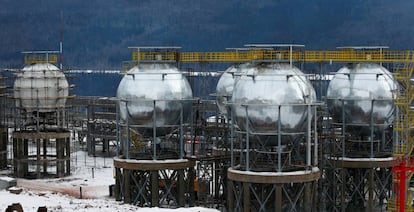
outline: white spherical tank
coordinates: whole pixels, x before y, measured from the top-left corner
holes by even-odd
[[[154,64],[141,64],[129,70],[122,79],[117,90],[117,97],[119,100],[120,118],[124,121],[134,125],[139,125],[145,128],[153,128],[154,110],[158,136],[165,133],[161,128],[167,125],[175,125],[180,123],[181,106],[183,109],[183,119],[185,120],[191,112],[191,105],[192,91],[189,83],[183,74],[175,67],[166,63],[156,63]]]
[[[360,125],[368,125],[371,121],[371,112],[373,124],[388,124],[392,121],[395,108],[394,101],[398,93],[398,84],[390,72],[379,64],[362,63],[360,64],[350,64],[339,69],[329,84],[327,92],[327,106],[335,122],[341,122],[345,121],[345,124]],[[363,130],[359,126],[357,130]],[[345,120],[342,119],[344,115]]]
[[[240,78],[235,85],[232,96],[232,109],[235,115],[237,125],[245,131],[247,127],[246,120],[248,118],[249,131],[262,133],[277,132],[279,120],[282,132],[299,132],[303,129],[305,121],[308,116],[306,104],[311,104],[316,101],[316,94],[314,89],[310,82],[299,69],[286,64],[272,63],[262,63],[248,66]],[[280,115],[279,112],[279,105],[280,107]]]
[[[69,87],[66,77],[55,65],[48,63],[39,63],[26,66],[17,75],[14,84],[14,96],[16,100],[16,107],[23,108],[27,111],[52,112],[57,109],[65,106],[67,97],[68,97]]]
[[[228,115],[228,106],[226,106],[227,102],[231,100],[231,98],[233,91],[234,85],[235,83],[241,75],[242,71],[246,71],[246,67],[248,66],[248,62],[244,64],[234,65],[229,67],[221,76],[217,84],[216,89],[216,95],[217,93],[216,102],[219,110],[222,114],[227,115]]]

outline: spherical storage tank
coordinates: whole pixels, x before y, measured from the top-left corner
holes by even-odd
[[[119,100],[120,116],[123,121],[131,125],[138,125],[144,128],[153,128],[154,110],[157,129],[157,135],[161,135],[166,132],[162,128],[169,125],[176,125],[180,123],[181,106],[183,110],[183,119],[185,120],[191,112],[191,105],[192,91],[189,83],[183,74],[179,72],[177,68],[169,64],[165,63],[146,64],[144,63],[134,67],[128,71],[122,79],[117,90],[117,97]]]
[[[69,86],[65,76],[55,65],[48,63],[37,63],[35,64],[27,65],[17,75],[14,84],[14,96],[16,100],[16,106],[23,108],[27,111],[52,112],[59,108],[64,107],[68,96]]]
[[[379,64],[362,63],[360,64],[350,64],[340,69],[335,75],[329,84],[327,92],[327,102],[328,108],[335,122],[344,122],[358,127],[354,130],[365,130],[370,129],[366,126],[371,122],[371,110],[373,124],[380,124],[376,128],[382,128],[381,125],[392,122],[395,107],[393,102],[398,92],[398,84],[390,72]],[[342,120],[343,115],[346,120]]]
[[[217,84],[216,89],[216,93],[217,95],[216,100],[218,108],[221,113],[225,115],[228,115],[228,107],[226,106],[227,102],[231,100],[232,95],[235,82],[239,80],[238,79],[243,71],[246,71],[246,69],[249,65],[248,63],[244,63],[244,64],[235,65],[231,66],[228,68],[226,70],[221,76]]]
[[[262,63],[260,64],[253,64],[246,67],[242,75],[235,84],[232,97],[232,109],[235,115],[237,124],[243,131],[247,129],[246,119],[248,116],[248,124],[249,131],[261,133],[278,132],[279,119],[282,132],[299,132],[303,129],[307,117],[307,106],[304,104],[310,104],[316,101],[316,93],[310,82],[299,69],[288,64],[270,63]],[[280,107],[280,115],[279,112],[279,105]]]

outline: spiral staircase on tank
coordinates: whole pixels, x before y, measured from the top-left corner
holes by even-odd
[[[395,137],[394,146],[394,155],[396,163],[392,168],[393,174],[393,193],[387,203],[387,209],[393,211],[413,211],[414,188],[411,184],[411,180],[414,173],[414,158],[412,154],[414,147],[414,136],[413,132],[414,122],[414,109],[411,105],[414,99],[414,86],[411,82],[411,78],[414,70],[414,56],[411,52],[407,52],[406,57],[406,62],[401,66],[396,68],[394,72],[395,73],[395,77],[399,83],[400,87],[400,95],[395,100],[395,104],[397,108],[397,113],[396,120],[394,124]]]

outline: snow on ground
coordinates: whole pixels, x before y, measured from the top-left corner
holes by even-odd
[[[173,212],[177,211],[190,212],[216,212],[219,210],[198,207],[173,209],[155,208],[142,208],[116,201],[111,197],[109,197],[109,185],[115,183],[113,172],[113,163],[112,158],[94,157],[89,157],[84,151],[79,151],[71,154],[72,167],[70,176],[62,178],[56,178],[29,180],[25,179],[17,179],[17,187],[24,188],[21,194],[13,194],[6,190],[0,190],[0,211],[4,211],[8,205],[15,203],[20,203],[23,207],[24,211],[36,211],[39,206],[46,206],[49,211],[93,211],[107,212],[124,211],[157,212]],[[81,188],[82,190],[82,199],[79,198]]]

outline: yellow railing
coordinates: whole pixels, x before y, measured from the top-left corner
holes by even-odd
[[[414,193],[414,189],[413,187],[409,187],[407,193],[407,199],[404,212],[405,211],[407,212],[411,212],[414,210],[413,205]],[[400,207],[398,202],[396,202],[396,198],[392,198],[387,200],[387,210],[392,211],[397,211]],[[409,180],[410,181],[414,174],[414,172],[410,171],[408,171],[407,180]],[[398,178],[394,178],[394,183],[399,183],[399,179]]]
[[[387,210],[390,211],[396,211],[400,208],[398,204],[398,202],[396,205],[395,199],[388,199],[387,206]],[[410,206],[406,205],[406,207],[404,211],[407,212],[413,212],[414,210],[412,206]]]
[[[26,55],[24,58],[24,60],[25,64],[42,63],[57,63],[58,61],[58,55],[54,54],[45,55],[35,54],[33,55]]]
[[[287,61],[291,60],[295,61],[318,62],[385,62],[400,63],[408,62],[413,54],[414,51],[384,50],[354,50],[350,49],[340,50],[314,50],[302,51],[276,50],[254,49],[253,50],[243,51],[208,52],[168,52],[146,51],[139,52],[135,51],[132,54],[132,61],[146,61],[161,60],[183,62],[246,62],[256,60],[276,60]]]
[[[414,149],[414,145],[413,144],[414,139],[411,135],[407,143],[403,143],[395,144],[394,147],[394,155],[395,157],[399,157],[407,155],[411,155]]]
[[[133,52],[132,55],[132,60],[135,61],[155,61],[159,60],[170,61],[177,61],[179,56],[180,55],[176,52]]]
[[[394,130],[399,131],[397,132],[404,131],[405,131],[409,128],[410,128],[414,127],[414,120],[412,116],[408,115],[409,116],[404,115],[400,115],[403,117],[401,117],[394,122]],[[412,113],[411,111],[410,113]]]
[[[403,158],[411,158],[414,147],[414,138],[412,134],[412,130],[414,126],[414,112],[411,108],[411,104],[414,99],[414,88],[411,84],[411,78],[414,70],[413,65],[414,63],[413,52],[409,51],[403,52],[391,52],[385,51],[383,56],[387,59],[394,59],[398,58],[403,60],[404,66],[396,68],[394,72],[396,80],[398,81],[401,87],[401,93],[395,100],[395,104],[398,108],[398,116],[394,123],[394,130],[398,133],[398,138],[394,143],[394,157]],[[388,210],[396,211],[400,209],[401,205],[395,200],[400,198],[398,189],[395,194],[388,200],[387,205]],[[407,199],[405,207],[405,211],[413,211],[412,204],[413,195],[412,192],[407,192]],[[394,173],[393,180],[394,184],[396,185],[404,182],[399,182],[398,174]],[[410,167],[414,165],[410,159],[404,165]],[[407,180],[411,179],[414,173],[410,171],[408,174]],[[406,174],[404,171],[399,174]]]

